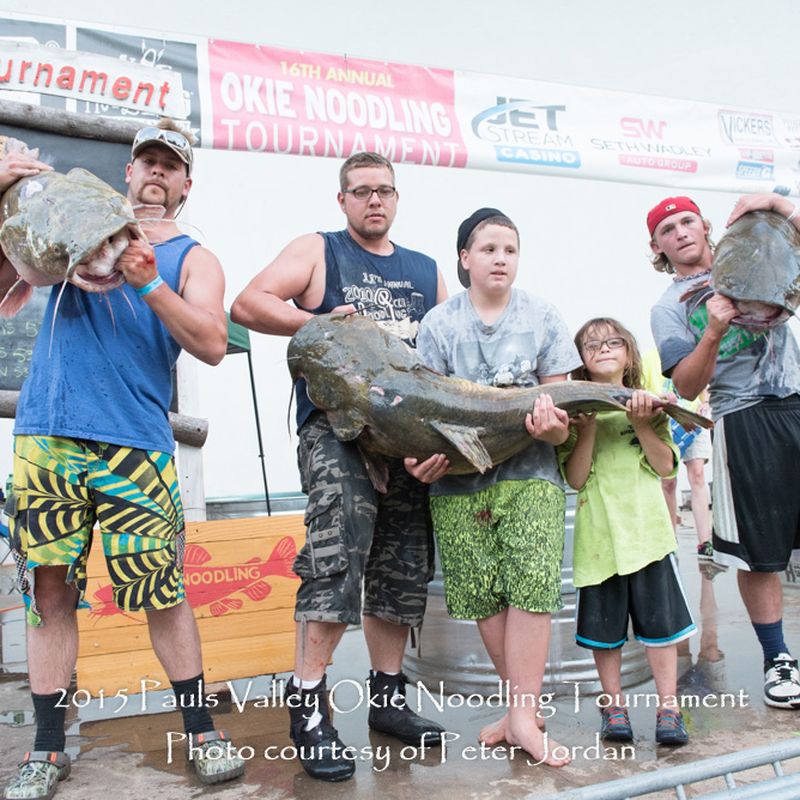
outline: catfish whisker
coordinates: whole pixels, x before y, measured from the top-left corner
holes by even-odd
[[[50,338],[48,348],[48,358],[50,358],[52,353],[52,343],[54,334],[54,330],[57,317],[57,314],[64,291],[68,284],[68,279],[65,278],[63,282],[56,301],[53,313],[50,332]]]
[[[116,288],[121,294],[123,298],[128,306],[132,314],[134,319],[137,319],[137,315],[135,309],[127,295],[121,286]]]
[[[116,329],[115,319],[112,306],[109,299],[108,294],[104,293],[101,295],[107,306],[110,316],[112,324],[112,329],[115,336],[117,332]]]

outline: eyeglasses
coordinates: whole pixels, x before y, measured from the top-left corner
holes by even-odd
[[[153,126],[146,126],[137,132],[132,145],[132,155],[145,144],[151,142],[161,142],[174,151],[187,165],[191,171],[193,156],[192,146],[187,137],[178,131],[168,130]]]
[[[363,201],[371,200],[373,193],[377,194],[380,199],[384,200],[388,200],[396,195],[396,187],[387,185],[382,185],[376,188],[371,188],[367,186],[360,186],[353,189],[342,190],[344,194],[349,193],[353,195],[356,200]]]
[[[626,346],[626,342],[624,338],[620,337],[613,337],[603,340],[590,340],[583,342],[582,349],[587,352],[594,353],[600,351],[605,344],[609,350],[614,350],[622,348]]]

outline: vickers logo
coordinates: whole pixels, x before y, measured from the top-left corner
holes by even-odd
[[[772,115],[720,110],[718,114],[722,136],[728,143],[736,145],[751,145],[766,144],[771,145],[776,143]]]
[[[531,100],[498,96],[494,105],[482,111],[472,119],[471,128],[476,137],[494,146],[498,162],[511,162],[542,166],[579,168],[581,164],[580,153],[574,149],[572,138],[558,129],[566,109],[565,105],[541,104]]]

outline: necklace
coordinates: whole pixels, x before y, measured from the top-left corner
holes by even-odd
[[[673,282],[676,283],[684,282],[695,279],[700,277],[709,275],[713,271],[709,268],[701,272],[689,275],[683,276],[678,276],[673,278]]]

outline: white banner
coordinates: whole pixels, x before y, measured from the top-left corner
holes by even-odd
[[[194,129],[202,131],[201,146],[341,158],[358,149],[376,149],[397,162],[524,172],[692,189],[707,189],[740,193],[768,191],[800,195],[800,114],[766,111],[499,76],[362,60],[356,58],[193,37],[156,41],[151,33],[59,21],[66,47],[121,53],[120,59],[60,48],[58,24],[11,15],[0,19],[0,29],[8,36],[56,36],[55,48],[36,47],[28,42],[0,44],[0,89],[57,94],[88,101],[81,106],[114,104],[124,112],[189,117]],[[137,40],[139,36],[142,64],[131,63]]]
[[[0,39],[0,89],[29,93],[54,95],[85,101],[126,108],[151,114],[181,117],[186,113],[180,72],[162,70],[101,55]]]
[[[687,101],[472,73],[455,72],[455,106],[468,156],[467,167],[524,171],[563,176],[739,192],[772,191],[797,195],[800,182],[800,116]]]

